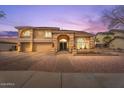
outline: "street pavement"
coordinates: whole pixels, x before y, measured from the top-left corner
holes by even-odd
[[[32,71],[0,71],[0,88],[124,88],[124,74],[122,73],[60,73],[50,72]]]

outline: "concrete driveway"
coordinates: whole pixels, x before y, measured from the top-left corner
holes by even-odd
[[[8,52],[0,52],[0,87],[20,87],[39,88],[100,88],[98,87],[103,88],[120,87],[124,87],[124,73],[123,75],[124,69],[124,57],[122,56],[73,56],[70,54],[61,54],[57,55],[38,53],[28,53]]]
[[[124,56],[73,56],[70,54],[64,54],[54,55],[50,54],[36,53],[37,52],[31,53],[27,53],[9,52],[0,52],[0,71],[35,71],[39,71],[56,72],[75,72],[96,73],[123,73],[124,71]]]

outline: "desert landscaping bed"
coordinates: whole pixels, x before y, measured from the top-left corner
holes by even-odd
[[[77,56],[119,56],[119,54],[117,53],[104,52],[99,52],[91,51],[87,52],[89,51],[85,52],[79,52],[76,54],[74,55]]]

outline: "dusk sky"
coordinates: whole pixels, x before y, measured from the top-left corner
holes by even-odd
[[[0,6],[0,10],[4,11],[6,14],[6,18],[4,18],[0,19],[0,31],[15,31],[17,30],[13,27],[16,26],[42,26],[55,27],[59,27],[62,29],[63,29],[81,30],[93,33],[105,31],[107,31],[107,29],[105,25],[104,26],[100,19],[100,18],[104,9],[109,9],[115,6],[95,6],[91,5],[89,6],[85,5],[79,6],[80,5],[70,6],[64,6],[66,5],[60,6],[45,6],[39,5],[41,6],[33,6],[35,5],[29,6],[6,6],[2,5],[4,6]]]

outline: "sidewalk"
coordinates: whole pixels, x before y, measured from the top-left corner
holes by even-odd
[[[122,73],[89,73],[55,73],[49,72],[31,71],[0,71],[0,87],[7,87],[24,88],[28,87],[29,88],[62,88],[60,87],[67,88],[95,88],[99,87],[101,88],[118,87],[124,87],[124,74]]]

